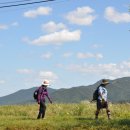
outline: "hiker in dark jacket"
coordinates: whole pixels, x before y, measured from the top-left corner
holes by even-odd
[[[51,104],[52,102],[48,94],[47,87],[49,85],[49,81],[48,80],[44,80],[43,84],[37,89],[39,89],[38,93],[38,97],[37,101],[40,106],[39,108],[39,112],[37,118],[38,119],[42,118],[40,117],[44,118],[46,110],[45,99],[46,96],[49,100]]]
[[[98,88],[98,94],[97,105],[97,109],[95,115],[95,119],[98,119],[98,117],[100,110],[101,109],[105,108],[106,110],[106,114],[107,112],[108,119],[110,119],[110,111],[108,107],[107,95],[107,91],[106,87],[109,83],[108,80],[103,79],[102,82]]]

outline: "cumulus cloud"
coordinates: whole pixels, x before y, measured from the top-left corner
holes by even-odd
[[[42,7],[42,6],[34,10],[30,10],[24,13],[24,17],[32,18],[36,18],[38,16],[45,15],[49,15],[51,13],[52,9],[53,8],[47,7]]]
[[[116,23],[121,23],[126,22],[126,23],[130,22],[130,14],[128,13],[121,13],[117,11],[116,11],[114,7],[107,7],[105,10],[105,18],[110,21]]]
[[[61,30],[67,29],[67,27],[62,23],[58,23],[56,24],[55,22],[51,21],[47,23],[42,25],[42,29],[45,30],[50,33],[53,32],[55,32]]]
[[[54,81],[58,79],[58,77],[54,72],[50,71],[40,71],[39,74],[40,78],[43,79],[47,79],[51,81]]]
[[[0,24],[0,30],[4,30],[8,29],[8,25],[4,24]]]
[[[32,72],[32,70],[28,69],[18,69],[17,72],[21,74],[31,74]]]
[[[87,25],[87,26],[91,25],[96,18],[96,15],[92,14],[94,13],[94,9],[93,9],[88,6],[84,6],[86,7],[80,7],[73,11],[68,13],[66,16],[66,19],[71,23],[79,25]]]
[[[47,70],[41,70],[37,71],[37,70],[24,69],[20,69],[16,71],[21,74],[29,74],[25,76],[24,75],[23,82],[26,87],[31,86],[39,86],[43,81],[44,80],[46,79],[50,81],[50,85],[52,83],[54,83],[59,79],[57,75],[58,74],[56,74],[53,72],[49,70],[45,71]]]
[[[40,56],[44,59],[50,59],[52,57],[52,53],[48,52],[41,55],[43,56]]]
[[[74,64],[70,65],[67,67],[66,68],[67,70],[77,72],[84,73],[90,75],[88,74],[94,75],[98,75],[98,76],[107,78],[114,79],[124,77],[130,76],[130,61],[126,61],[122,62],[118,64],[114,63],[104,64]]]
[[[83,53],[79,52],[78,54],[77,52],[77,58],[82,59],[91,58],[102,59],[103,57],[103,55],[99,53],[94,54],[92,53]]]
[[[32,40],[32,41],[27,38],[23,40],[31,44],[36,45],[46,45],[50,44],[59,45],[64,43],[67,42],[77,41],[80,40],[81,31],[80,30],[76,30],[72,32],[67,30],[61,30],[63,31],[56,32],[41,36],[39,38]]]

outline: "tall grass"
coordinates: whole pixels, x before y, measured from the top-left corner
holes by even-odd
[[[106,112],[105,110],[101,111],[100,116],[99,114],[99,119],[97,120],[94,119],[95,114],[94,116],[96,106],[95,103],[83,102],[82,103],[76,104],[47,104],[47,109],[45,119],[38,120],[36,119],[38,112],[38,106],[37,104],[29,105],[18,105],[4,106],[0,106],[0,130],[130,130],[130,104],[109,104],[112,116],[112,119],[110,120],[107,119]]]

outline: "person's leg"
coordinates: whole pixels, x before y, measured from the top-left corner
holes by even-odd
[[[109,109],[106,109],[106,114],[107,112],[108,119],[111,119],[111,113]]]
[[[98,114],[99,116],[100,109],[97,109],[95,113],[95,119],[98,119]]]
[[[45,102],[43,102],[43,106],[42,117],[43,119],[45,117],[46,107]]]
[[[98,116],[101,108],[101,104],[100,100],[97,100],[97,109],[95,113],[95,119],[98,119]]]
[[[42,115],[42,119],[43,117],[43,115],[45,112],[44,113],[45,103],[41,101],[40,104],[39,111],[39,115],[38,113],[37,119],[40,119]]]
[[[37,118],[38,119],[40,119],[42,112],[41,114],[42,110],[41,112],[42,108],[42,103],[40,101],[39,112]]]
[[[38,116],[38,120],[40,117],[44,118],[46,110],[46,106],[44,101],[40,102],[40,107]]]
[[[106,104],[106,111],[108,118],[109,119],[110,119],[111,113],[108,107],[108,102],[106,102],[105,106]]]

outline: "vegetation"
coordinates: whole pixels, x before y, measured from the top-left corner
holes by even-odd
[[[90,103],[85,101],[78,104],[48,104],[47,106],[47,110],[46,114],[45,119],[41,120],[43,119],[38,120],[36,119],[38,111],[38,106],[37,104],[29,105],[18,105],[4,106],[0,106],[0,130],[130,130],[130,104],[110,104],[110,107],[112,115],[112,119],[108,121],[105,110],[101,111],[100,115],[98,120],[95,120],[94,117],[95,107],[95,103]]]

